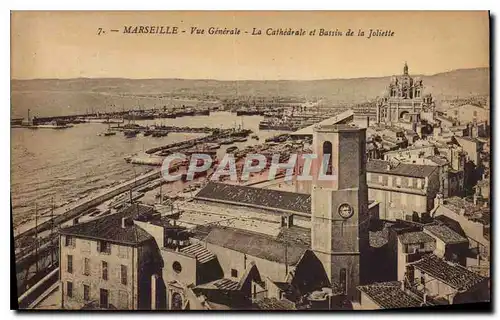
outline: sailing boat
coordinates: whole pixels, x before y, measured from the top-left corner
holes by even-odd
[[[107,123],[108,121],[108,126],[107,131],[106,131],[100,135],[104,136],[111,136],[116,135],[116,132],[111,130],[110,126],[109,117],[108,116]]]

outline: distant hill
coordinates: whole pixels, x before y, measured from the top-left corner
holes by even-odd
[[[214,100],[238,96],[243,97],[249,96],[268,97],[274,96],[289,97],[322,98],[328,103],[340,105],[365,102],[382,95],[391,77],[336,79],[301,81],[290,80],[264,81],[257,80],[235,81],[173,79],[146,79],[95,78],[15,80],[11,80],[11,108],[13,117],[26,116],[28,108],[32,110],[32,114],[42,116],[83,113],[93,110],[106,111],[128,109],[140,105],[144,108],[171,104],[171,97],[177,97],[193,101],[175,102],[173,103],[191,105],[207,99]],[[427,92],[431,93],[438,101],[475,96],[488,96],[490,91],[489,78],[489,68],[477,68],[475,69],[461,69],[429,76],[411,75],[422,79]]]

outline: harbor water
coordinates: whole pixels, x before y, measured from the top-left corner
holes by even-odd
[[[11,133],[11,194],[14,227],[35,218],[35,202],[39,214],[50,210],[53,204],[57,207],[83,197],[104,187],[113,185],[151,170],[149,166],[134,165],[126,162],[123,158],[136,153],[140,153],[147,149],[198,137],[204,135],[197,133],[170,133],[165,137],[146,137],[141,134],[134,138],[126,138],[120,132],[113,136],[97,136],[107,129],[107,125],[99,123],[84,123],[65,130],[12,128]],[[261,139],[257,141],[250,138],[245,142],[233,144],[239,147],[260,143],[266,138],[281,133],[276,131],[259,131],[260,116],[240,116],[227,112],[216,112],[208,116],[199,116],[138,121],[134,122],[140,125],[150,125],[154,124],[170,126],[229,128],[242,126],[246,129],[252,129]],[[220,147],[225,150],[230,145]]]

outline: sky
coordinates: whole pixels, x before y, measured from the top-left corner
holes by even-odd
[[[319,11],[315,12],[249,12],[215,11],[209,12],[193,11],[119,12],[63,11],[53,12],[28,11],[11,13],[11,79],[57,78],[171,78],[237,80],[295,80],[372,77],[400,74],[406,60],[412,74],[431,74],[465,68],[489,67],[489,21],[487,11],[463,12],[348,12]],[[174,35],[142,34],[123,34],[124,26],[175,26],[187,32]],[[250,36],[253,28],[265,29],[272,28],[317,30],[315,36]],[[243,32],[238,36],[190,35],[190,28],[240,28]],[[319,36],[319,28],[342,31],[363,29],[366,33],[364,37]],[[393,30],[395,36],[366,38],[370,29]],[[107,32],[98,36],[98,28]],[[120,30],[115,33],[111,29]]]

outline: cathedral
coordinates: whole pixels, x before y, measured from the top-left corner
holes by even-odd
[[[383,97],[377,102],[376,117],[378,124],[396,125],[403,124],[419,123],[423,112],[433,114],[435,106],[432,96],[424,93],[424,87],[421,79],[417,78],[413,78],[409,75],[408,66],[405,62],[402,75],[392,77],[391,81],[386,90]]]

